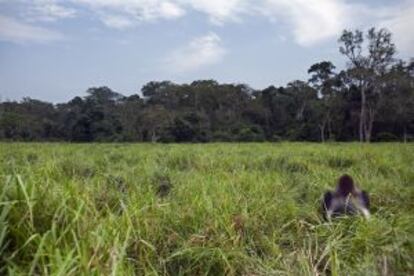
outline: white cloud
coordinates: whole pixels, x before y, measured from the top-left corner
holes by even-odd
[[[215,24],[221,24],[227,21],[239,21],[241,15],[248,12],[251,3],[249,3],[249,0],[187,0],[178,0],[185,4],[190,5],[193,9],[206,14],[209,16],[211,22]]]
[[[183,16],[186,12],[187,7],[205,14],[209,17],[211,22],[216,24],[220,24],[226,21],[235,21],[240,19],[239,16],[247,11],[249,6],[248,4],[250,0],[70,0],[73,2],[79,4],[86,5],[92,8],[93,10],[101,12],[104,10],[109,13],[114,12],[127,14],[141,21],[152,21],[160,19],[175,19]]]
[[[69,18],[73,18],[76,14],[76,10],[72,8],[66,7],[60,4],[55,0],[36,0],[24,4],[28,6],[27,16],[28,16],[30,20],[37,21],[55,21],[59,19]]]
[[[167,19],[172,18],[177,18],[183,16],[185,12],[184,11],[180,6],[171,2],[166,1],[162,1],[159,5],[159,12],[162,16],[162,17]]]
[[[414,0],[400,0],[390,5],[372,3],[371,5],[365,1],[331,0],[7,0],[0,3],[19,6],[25,16],[24,21],[53,21],[65,18],[71,18],[84,14],[85,8],[93,15],[97,16],[107,27],[122,30],[138,26],[144,23],[165,20],[174,20],[192,12],[198,12],[206,15],[210,22],[217,25],[223,25],[229,22],[241,22],[246,16],[257,17],[266,17],[274,24],[278,24],[280,32],[275,34],[275,37],[292,37],[295,42],[302,46],[309,47],[328,40],[336,39],[344,28],[367,28],[373,26],[385,26],[393,32],[398,47],[405,51],[414,52],[413,46],[414,34],[409,28],[414,25]]]
[[[262,13],[278,23],[287,24],[292,31],[295,41],[303,46],[309,46],[333,36],[337,36],[340,31],[346,26],[345,21],[349,15],[347,14],[348,8],[342,1],[334,0],[266,0],[261,8]]]
[[[110,15],[103,15],[101,19],[105,25],[111,28],[117,29],[121,30],[129,28],[134,26],[134,22],[129,18],[124,16]]]
[[[378,5],[370,6],[362,1],[358,2],[353,2],[342,0],[264,0],[262,5],[258,4],[258,9],[260,13],[268,17],[271,21],[287,26],[295,41],[302,46],[308,47],[333,38],[337,38],[341,33],[343,29],[351,29],[355,28],[364,29],[375,26],[380,27],[384,26],[390,29],[394,33],[394,37],[398,48],[408,51],[414,52],[414,34],[411,30],[414,25],[414,2],[408,0],[404,2],[399,2],[391,6]]]
[[[397,49],[404,54],[410,55],[414,55],[414,34],[413,30],[414,22],[414,2],[410,3],[407,2],[406,4],[396,9],[395,11],[391,12],[391,16],[379,23],[380,26],[388,28],[393,34],[393,37],[396,43]]]
[[[172,52],[168,58],[164,61],[169,71],[182,73],[183,72],[189,72],[197,70],[203,67],[215,64],[220,62],[225,55],[226,51],[221,45],[221,40],[219,36],[214,33],[209,33],[207,35],[195,38],[187,45]]]
[[[106,15],[101,17],[106,25],[110,27],[121,28],[132,25],[126,22],[138,21],[141,22],[154,21],[162,19],[175,19],[185,15],[185,10],[181,8],[178,4],[172,1],[158,0],[80,0],[71,0],[75,3],[85,5],[91,8],[92,11]]]
[[[0,15],[0,40],[12,42],[17,43],[25,43],[29,42],[44,43],[51,42],[64,39],[64,37],[62,34],[56,31],[41,27],[31,25],[26,23],[20,22],[13,18],[5,16]]]

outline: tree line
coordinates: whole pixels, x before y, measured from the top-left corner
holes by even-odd
[[[198,80],[188,84],[178,84],[168,81],[152,81],[143,86],[140,95],[125,96],[106,87],[88,88],[86,97],[76,97],[66,103],[54,104],[29,98],[18,101],[0,101],[0,139],[16,141],[131,142],[151,141],[157,142],[262,141],[279,141],[283,140],[302,141],[406,141],[413,138],[414,124],[414,59],[406,61],[395,58],[396,50],[390,31],[373,28],[366,32],[344,30],[338,41],[340,45],[339,51],[348,61],[347,68],[339,71],[330,61],[322,61],[309,67],[309,80],[295,80],[282,87],[270,86],[262,90],[255,90],[245,84],[221,84],[213,80]]]

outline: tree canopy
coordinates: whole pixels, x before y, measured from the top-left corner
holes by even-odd
[[[365,34],[359,30],[353,31],[345,30],[339,38],[340,51],[348,61],[348,67],[338,71],[331,61],[322,61],[309,66],[309,80],[295,80],[282,87],[270,86],[262,90],[255,90],[245,84],[221,84],[214,80],[198,80],[188,84],[179,84],[168,81],[152,81],[144,85],[137,94],[125,96],[107,87],[94,87],[87,89],[86,96],[74,98],[67,103],[53,104],[25,97],[20,101],[0,101],[0,140],[22,141],[123,142],[199,142],[222,141],[278,141],[283,140],[306,141],[373,141],[410,140],[414,131],[414,59],[406,61],[395,59],[396,48],[392,41],[391,33],[384,29],[377,30],[372,28]]]

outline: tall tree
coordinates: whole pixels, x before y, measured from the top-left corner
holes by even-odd
[[[380,112],[382,121],[385,123],[389,122],[393,127],[390,132],[400,132],[404,142],[407,142],[410,132],[414,126],[414,60],[407,64],[405,61],[398,61],[391,69],[386,76],[386,82],[385,87],[386,93],[380,104],[381,112]]]
[[[385,29],[376,30],[372,28],[366,33],[367,45],[367,51],[363,52],[364,38],[362,31],[358,30],[354,31],[344,30],[339,40],[340,44],[340,52],[347,57],[350,63],[348,74],[354,81],[360,92],[361,100],[359,124],[359,138],[361,142],[364,141],[369,142],[371,139],[373,125],[377,109],[376,103],[381,94],[383,77],[387,70],[392,64],[394,60],[395,46],[391,38],[391,33]]]
[[[332,139],[332,117],[334,102],[334,88],[337,84],[337,80],[336,75],[334,71],[335,67],[331,62],[327,61],[323,61],[313,65],[308,69],[308,73],[312,75],[309,81],[318,92],[318,95],[321,100],[319,102],[318,107],[320,115],[319,116],[319,126],[321,138],[321,142],[325,142],[325,137],[326,127],[328,130],[328,139]]]

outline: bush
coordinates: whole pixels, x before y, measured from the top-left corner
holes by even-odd
[[[229,133],[225,131],[217,131],[213,133],[213,140],[216,141],[225,142],[234,141],[234,137]]]
[[[260,126],[250,126],[252,127],[247,127],[240,129],[236,135],[236,137],[237,141],[248,142],[256,142],[265,141],[265,136],[263,130]]]
[[[387,132],[381,132],[377,134],[375,138],[375,141],[382,142],[386,142],[397,141],[399,140],[397,136],[391,133]]]

